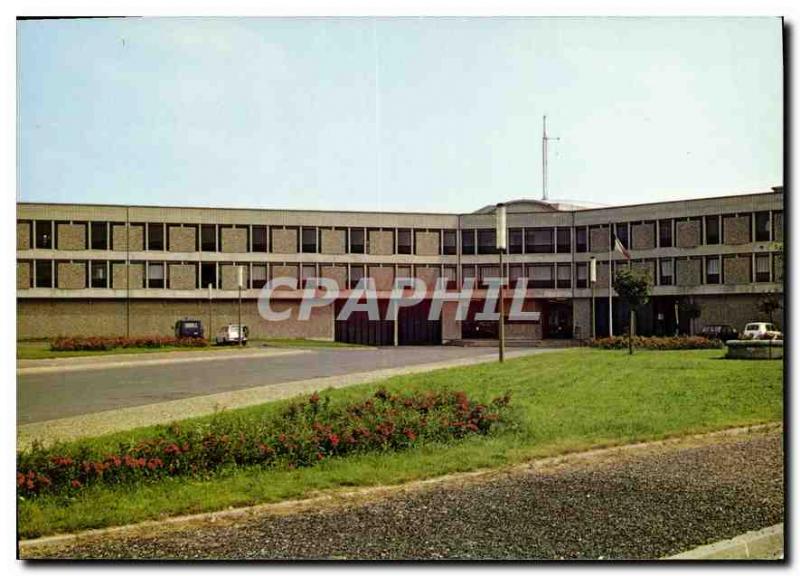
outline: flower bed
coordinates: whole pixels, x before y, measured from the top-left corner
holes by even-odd
[[[144,337],[63,337],[53,340],[50,347],[52,351],[105,351],[120,348],[151,348],[174,347],[205,347],[209,345],[203,338],[178,338],[166,336],[148,336]]]
[[[113,453],[101,453],[82,442],[45,448],[37,446],[17,454],[17,490],[19,497],[30,498],[42,494],[71,495],[92,484],[130,484],[172,476],[208,476],[230,466],[284,466],[290,468],[312,465],[327,458],[362,452],[404,449],[425,441],[447,441],[474,434],[487,434],[502,419],[509,402],[509,395],[496,398],[487,405],[470,401],[464,392],[429,392],[413,395],[399,395],[380,390],[364,401],[332,406],[329,399],[316,393],[304,400],[291,403],[281,412],[270,418],[248,418],[232,413],[222,413],[209,420],[185,426],[174,424],[167,426],[157,435],[131,445],[121,443]]]
[[[633,345],[635,348],[651,350],[681,350],[704,349],[712,349],[721,348],[723,345],[720,341],[698,336],[689,337],[685,336],[669,337],[653,337],[633,336]],[[627,349],[628,345],[628,338],[620,336],[601,338],[590,341],[589,345],[593,347],[604,349]]]

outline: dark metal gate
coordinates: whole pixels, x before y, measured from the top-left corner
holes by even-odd
[[[370,320],[366,312],[354,312],[345,320],[335,320],[335,340],[339,342],[375,346],[390,346],[394,344],[394,322],[389,320]],[[430,301],[425,301],[415,306],[407,308],[400,308],[398,326],[398,345],[434,345],[441,344],[441,320],[428,321],[428,313],[430,306]],[[335,312],[337,318],[344,305],[344,301],[336,301]],[[379,302],[380,317],[385,319],[386,309],[385,302]]]

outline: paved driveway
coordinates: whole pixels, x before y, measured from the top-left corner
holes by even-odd
[[[121,408],[151,404],[196,396],[314,378],[372,371],[381,369],[440,362],[497,353],[492,349],[475,349],[455,347],[391,347],[376,349],[354,350],[321,349],[286,356],[208,360],[199,362],[142,366],[129,366],[58,373],[26,374],[18,376],[17,386],[18,424],[25,424]]]

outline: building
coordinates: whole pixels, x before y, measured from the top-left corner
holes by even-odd
[[[428,300],[401,312],[396,331],[401,345],[496,337],[496,322],[477,322],[473,315],[483,307],[484,279],[498,276],[493,205],[468,214],[341,212],[20,203],[17,208],[17,326],[19,339],[75,335],[171,335],[176,319],[198,318],[213,328],[238,321],[237,265],[245,268],[243,319],[254,337],[299,337],[390,344],[395,340],[392,321],[371,321],[357,314],[347,321],[335,320],[342,301],[315,310],[308,322],[295,320],[301,290],[278,290],[273,308],[292,310],[293,317],[283,322],[267,322],[258,315],[256,301],[262,286],[271,278],[290,275],[300,281],[319,276],[334,279],[346,292],[365,276],[373,278],[382,301],[387,297],[396,276],[417,276],[432,288],[438,277],[447,278],[449,288],[456,289],[464,278],[474,277],[478,284],[467,320],[455,321],[456,302],[445,305],[441,321],[427,321]],[[597,258],[595,333],[608,334],[608,272],[629,264],[619,252],[609,252],[609,225],[631,252],[631,266],[648,270],[654,282],[651,301],[637,316],[638,334],[670,334],[689,331],[689,321],[676,305],[688,300],[700,304],[702,311],[693,329],[708,323],[728,323],[740,330],[746,322],[762,318],[756,307],[766,293],[783,294],[783,188],[778,186],[770,192],[693,200],[598,208],[532,200],[507,202],[509,250],[504,262],[512,286],[521,277],[529,280],[524,310],[539,312],[539,320],[508,323],[506,337],[528,342],[546,338],[588,337],[591,333],[591,290],[588,279],[590,258]],[[616,298],[613,307],[615,334],[624,332],[628,315]]]

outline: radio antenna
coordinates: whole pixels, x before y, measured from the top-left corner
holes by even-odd
[[[548,165],[548,141],[552,140],[557,141],[561,139],[557,137],[548,137],[546,126],[546,114],[543,118],[542,153],[542,176],[543,180],[542,185],[542,201],[548,201],[548,179],[547,175]]]

